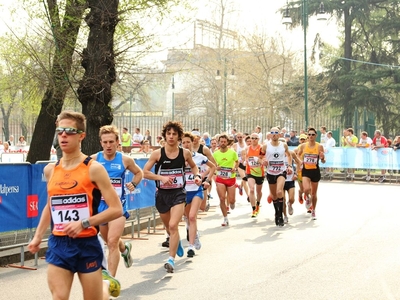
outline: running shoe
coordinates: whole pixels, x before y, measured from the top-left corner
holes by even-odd
[[[269,195],[268,194],[267,200],[268,204],[271,204],[273,200],[271,196]]]
[[[288,221],[288,217],[286,216],[284,216],[284,223],[286,223],[287,225]]]
[[[240,184],[238,187],[239,191],[239,195],[242,196],[243,194],[243,188]]]
[[[312,219],[315,220],[317,219],[316,216],[315,210],[312,210],[311,215]]]
[[[184,253],[184,249],[183,248],[180,239],[179,242],[176,254],[180,257],[183,257]]]
[[[234,210],[235,208],[235,203],[230,203],[229,205],[231,210]]]
[[[288,201],[287,203],[289,215],[293,215],[293,207],[291,203],[291,202]]]
[[[208,201],[207,199],[207,203],[204,210],[205,210],[205,212],[209,211],[210,207],[209,199]]]
[[[220,225],[223,226],[226,227],[224,226],[229,226],[229,223],[228,218],[224,218],[224,220],[222,224]]]
[[[126,269],[127,268],[131,267],[133,263],[133,259],[131,255],[131,250],[132,246],[130,242],[125,242],[124,244],[127,251],[127,254],[121,253],[121,255],[123,258]]]
[[[284,225],[284,220],[281,215],[280,217],[279,215],[278,220],[278,225],[279,227],[283,227]]]
[[[197,231],[194,243],[194,247],[196,250],[200,250],[202,245],[201,244],[201,243],[199,239],[199,234]]]
[[[173,273],[175,268],[175,266],[174,259],[173,261],[170,257],[164,265],[165,270],[166,268],[167,273]]]
[[[109,282],[109,291],[110,295],[114,297],[118,297],[120,295],[120,291],[121,287],[120,282],[109,273],[108,270],[104,269],[102,271],[102,276],[103,280],[105,280]]]
[[[169,247],[169,237],[167,237],[165,241],[162,243],[162,247],[170,248]]]
[[[255,210],[257,215],[258,215],[260,210],[260,206],[258,205],[256,205],[256,209]]]
[[[310,208],[312,204],[310,197],[308,196],[309,195],[305,196],[305,204],[307,209],[311,209]]]
[[[257,217],[257,212],[258,211],[254,210],[253,211],[251,218],[253,218]]]
[[[229,206],[226,207],[227,213],[228,214],[230,214],[229,207]]]
[[[195,255],[195,252],[193,248],[193,245],[190,245],[188,246],[187,257],[191,258],[192,257]]]
[[[303,203],[302,193],[299,192],[299,194],[298,198],[299,196],[298,200],[300,204],[304,204]]]

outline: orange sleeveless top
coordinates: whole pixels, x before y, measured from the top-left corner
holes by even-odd
[[[49,204],[52,222],[51,223],[53,236],[66,236],[63,229],[65,224],[74,221],[80,221],[98,213],[98,207],[101,196],[100,192],[94,183],[90,181],[89,171],[89,167],[92,162],[91,158],[89,156],[75,168],[70,170],[63,169],[59,160],[55,165],[53,173],[47,185],[49,200]],[[92,226],[79,233],[78,238],[95,236],[98,232],[98,228]]]

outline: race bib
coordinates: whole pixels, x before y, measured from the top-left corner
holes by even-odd
[[[159,174],[164,177],[172,178],[172,184],[165,184],[161,181],[159,181],[159,187],[162,189],[174,189],[183,188],[184,186],[184,175],[182,169],[169,169],[165,170],[161,170]]]
[[[283,161],[269,161],[268,166],[268,173],[273,175],[277,175],[282,173],[285,169],[284,167],[285,165]]]
[[[303,164],[307,166],[311,166],[315,167],[317,165],[318,161],[318,155],[314,154],[304,154],[304,157]]]
[[[224,168],[222,167],[221,169],[217,171],[217,176],[224,179],[230,179],[232,176],[232,169],[230,168]]]
[[[122,182],[122,178],[110,178],[112,186],[113,186],[119,198],[123,197],[122,196],[123,189]]]
[[[249,157],[248,160],[248,164],[250,168],[254,168],[259,167],[261,166],[259,157],[253,156],[255,157]]]
[[[64,224],[74,221],[82,220],[90,217],[89,205],[88,201],[87,194],[75,194],[73,195],[66,195],[52,196],[50,200],[51,206],[51,214],[54,226],[53,231],[64,232]]]

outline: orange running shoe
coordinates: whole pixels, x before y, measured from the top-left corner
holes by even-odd
[[[303,204],[304,202],[302,195],[303,194],[299,192],[298,200],[300,204]]]

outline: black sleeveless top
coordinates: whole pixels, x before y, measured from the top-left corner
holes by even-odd
[[[173,178],[173,183],[170,185],[164,185],[161,181],[157,180],[156,183],[157,188],[161,190],[169,190],[184,189],[185,185],[185,176],[184,172],[185,166],[184,150],[179,147],[179,154],[175,159],[171,159],[167,157],[164,146],[161,150],[161,155],[160,160],[156,163],[155,168],[155,173],[159,175],[168,177]]]

